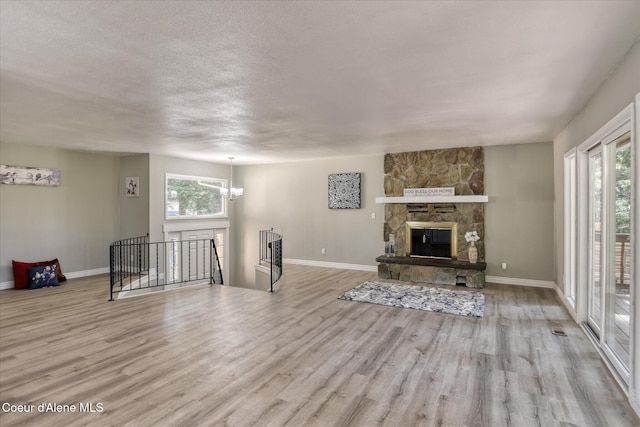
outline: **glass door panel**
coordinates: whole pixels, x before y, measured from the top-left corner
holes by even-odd
[[[602,322],[602,258],[603,254],[602,247],[603,192],[602,190],[603,176],[603,159],[601,145],[589,152],[589,236],[590,240],[589,249],[588,312],[588,322],[591,327],[598,337],[600,337]]]
[[[631,241],[631,217],[632,171],[630,135],[628,132],[611,145],[611,149],[615,149],[614,168],[615,173],[611,189],[613,200],[610,207],[613,220],[611,230],[615,237],[610,239],[608,259],[612,270],[608,275],[606,311],[605,311],[607,330],[605,341],[609,349],[621,363],[625,370],[629,371],[630,351],[629,345],[630,329],[630,298],[632,285],[631,265],[633,257]]]

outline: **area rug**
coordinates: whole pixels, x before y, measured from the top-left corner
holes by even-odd
[[[359,285],[342,295],[338,299],[379,304],[383,305],[415,309],[473,317],[483,317],[485,297],[483,293],[474,291],[452,290],[438,288],[371,281],[367,281]]]

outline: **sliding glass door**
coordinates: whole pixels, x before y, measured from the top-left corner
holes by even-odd
[[[564,294],[567,305],[575,310],[573,314],[585,328],[619,381],[626,384],[630,391],[637,390],[640,383],[640,355],[639,329],[640,297],[634,278],[639,277],[640,255],[640,237],[638,230],[639,168],[637,132],[633,130],[640,121],[640,111],[634,111],[634,105],[630,104],[579,146],[565,153],[564,160]],[[637,94],[635,108],[640,108],[640,94]]]
[[[587,324],[594,334],[601,348],[622,379],[628,382],[630,361],[630,339],[633,287],[632,220],[633,168],[630,126],[620,126],[591,146],[587,152],[588,162],[588,224]]]

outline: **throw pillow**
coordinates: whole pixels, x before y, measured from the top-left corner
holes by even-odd
[[[65,276],[62,272],[59,261],[57,258],[52,260],[51,261],[38,263],[38,265],[55,265],[56,269],[58,282],[61,283],[67,280]]]
[[[40,263],[34,262],[24,262],[12,261],[14,282],[14,288],[19,289],[30,288],[30,277],[28,272],[28,268],[36,266]]]
[[[55,265],[49,265],[45,266],[36,266],[28,268],[29,277],[30,281],[30,288],[35,289],[50,286],[58,286],[59,284],[57,277]]]

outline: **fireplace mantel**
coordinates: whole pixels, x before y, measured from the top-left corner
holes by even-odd
[[[457,196],[423,196],[401,197],[376,197],[375,202],[379,204],[394,203],[402,204],[421,203],[487,203],[489,197],[486,195],[461,195]]]

